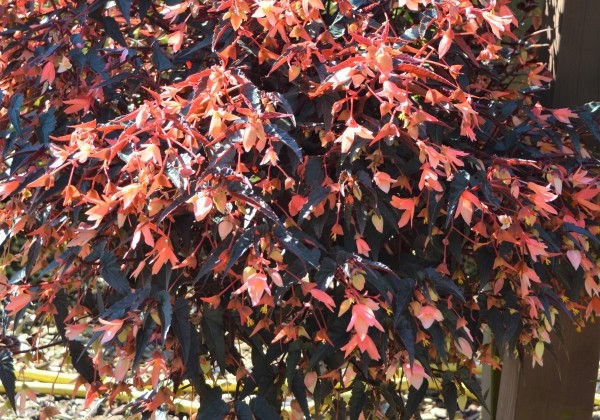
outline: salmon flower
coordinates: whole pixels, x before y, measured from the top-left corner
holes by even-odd
[[[434,321],[440,322],[443,320],[443,316],[441,312],[436,308],[432,306],[428,305],[423,306],[419,305],[414,305],[413,308],[415,315],[421,322],[424,328],[427,329],[431,327]]]
[[[233,293],[239,294],[247,290],[253,306],[257,306],[266,291],[267,295],[271,295],[271,291],[267,281],[267,276],[261,272],[257,272],[253,267],[247,267],[244,270],[242,279],[243,285]]]
[[[415,388],[419,390],[422,385],[424,380],[430,378],[430,376],[426,374],[424,369],[420,362],[414,361],[412,368],[408,362],[403,365],[403,370],[406,376],[408,383]]]
[[[369,245],[367,243],[361,236],[357,234],[355,237],[356,244],[357,250],[358,253],[364,255],[368,257],[371,249]]]
[[[350,340],[346,345],[341,348],[341,350],[345,351],[345,356],[346,358],[357,346],[362,353],[366,351],[373,360],[379,360],[380,356],[375,344],[371,338],[367,334],[362,340],[358,334],[354,334]]]
[[[373,326],[383,332],[384,330],[382,326],[375,317],[374,310],[379,310],[379,305],[371,299],[367,298],[363,303],[356,303],[352,308],[352,316],[346,331],[353,329],[356,333],[345,346],[340,349],[345,351],[346,357],[357,347],[363,352],[367,352],[372,359],[377,360],[381,358],[372,339],[367,334],[369,327]]]
[[[97,332],[103,331],[104,332],[103,336],[101,340],[101,344],[105,344],[116,336],[122,328],[124,321],[123,319],[105,320],[99,317],[99,321],[102,326],[96,327],[95,330]]]
[[[380,323],[376,320],[373,309],[377,310],[379,307],[377,303],[370,299],[366,299],[365,304],[357,303],[352,307],[352,317],[346,331],[350,331],[353,327],[362,342],[365,338],[369,327],[373,326],[383,332],[384,330]]]

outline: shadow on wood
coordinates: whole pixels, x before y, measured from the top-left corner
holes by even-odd
[[[549,68],[553,73],[556,82],[553,89],[553,99],[549,106],[553,103],[555,107],[574,107],[592,101],[600,101],[600,0],[547,0],[547,22],[553,29],[550,34]]]

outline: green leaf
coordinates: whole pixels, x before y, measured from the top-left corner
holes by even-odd
[[[16,404],[15,400],[16,390],[16,377],[14,372],[14,368],[12,354],[8,349],[5,349],[0,352],[0,380],[5,390],[6,395],[13,409],[16,413]]]
[[[352,4],[352,5],[355,10],[360,8],[360,7],[366,3],[367,3],[367,0],[350,0],[350,4]]]
[[[289,116],[288,117],[291,121],[293,126],[295,127],[296,125],[296,119],[294,113],[294,111],[291,105],[287,99],[281,94],[277,92],[271,92],[272,96],[276,99],[277,104],[281,106]]]
[[[242,234],[234,239],[234,244],[230,255],[229,260],[224,272],[227,273],[244,253],[249,249],[254,240],[256,236],[255,231],[251,226],[250,228],[246,229]]]
[[[109,16],[102,16],[102,22],[103,26],[107,34],[114,40],[120,44],[124,47],[127,47],[127,43],[120,29],[118,24],[115,19]]]
[[[307,201],[299,212],[297,224],[301,224],[304,219],[308,216],[313,209],[323,201],[327,199],[331,190],[329,187],[319,186],[312,191],[309,196]]]
[[[255,376],[256,368],[253,368],[253,375],[249,377],[243,378],[240,383],[242,391],[238,394],[238,398],[244,399],[253,394],[258,385]]]
[[[203,305],[201,325],[205,343],[209,349],[211,355],[217,362],[222,372],[225,372],[226,368],[225,361],[225,335],[223,323],[223,313],[221,309],[215,309],[211,306],[207,304]]]
[[[225,241],[221,241],[217,247],[213,249],[210,255],[206,259],[199,270],[194,279],[193,284],[197,283],[200,279],[204,277],[212,271],[215,266],[221,262],[220,257],[223,251],[228,248],[235,239],[235,236],[230,236],[230,239]]]
[[[402,314],[405,309],[410,301],[414,298],[414,291],[416,284],[416,280],[412,278],[404,278],[397,282],[397,289],[395,295],[395,300],[396,302],[394,324],[398,323]]]
[[[586,103],[579,108],[581,108],[588,111],[593,114],[600,112],[600,101],[594,101]]]
[[[401,40],[405,41],[406,43],[410,43],[416,40],[420,39],[420,36],[418,27],[414,26],[404,31],[404,33],[400,36]]]
[[[462,291],[456,284],[452,279],[439,273],[432,268],[428,268],[424,270],[426,274],[432,282],[434,287],[436,291],[439,295],[452,295],[458,298],[462,302],[466,302]]]
[[[458,400],[458,395],[456,387],[451,377],[444,376],[442,383],[442,395],[444,399],[444,403],[448,411],[449,417],[450,419],[454,419],[455,414],[458,409],[457,398]]]
[[[45,112],[40,115],[39,120],[40,124],[37,128],[36,132],[39,139],[46,147],[49,143],[49,138],[50,134],[54,131],[56,126],[55,108],[56,107],[52,106]]]
[[[462,235],[456,230],[452,229],[448,237],[448,244],[447,249],[450,253],[452,260],[459,266],[464,266],[464,260],[463,249],[465,245],[466,241]]]
[[[332,399],[331,408],[329,412],[329,417],[327,418],[334,419],[347,419],[348,416],[347,411],[347,405],[343,398],[338,397]]]
[[[205,420],[222,419],[229,412],[229,407],[222,399],[223,394],[221,389],[218,387],[211,387],[204,384],[201,390],[199,391],[201,404],[200,405],[200,409],[196,417],[196,420]]]
[[[157,41],[155,41],[152,46],[153,48],[153,54],[152,59],[155,66],[159,71],[164,71],[169,69],[173,66],[171,62],[167,57],[162,51]]]
[[[95,382],[98,378],[93,362],[82,343],[78,341],[69,341],[68,348],[69,346],[69,353],[71,357],[72,364],[76,371],[90,384]],[[90,341],[91,342],[95,341],[94,337]]]
[[[411,322],[405,317],[401,317],[396,327],[399,336],[407,351],[411,365],[414,361],[415,357],[415,352],[416,332],[411,326]]]
[[[279,238],[282,246],[290,250],[290,251],[301,259],[303,263],[305,262],[311,265],[315,268],[318,268],[319,264],[319,260],[318,255],[312,252],[302,244],[300,240],[292,236],[289,231],[279,226],[277,226],[274,230],[275,235]]]
[[[448,358],[446,353],[445,344],[445,338],[444,333],[440,325],[434,323],[428,330],[432,338],[433,343],[436,350],[438,354],[445,363],[448,363]]]
[[[132,370],[135,371],[137,367],[140,362],[144,352],[146,349],[149,341],[154,332],[156,324],[151,316],[147,315],[142,328],[138,329],[135,339],[135,353],[133,362],[132,366]],[[186,360],[184,358],[184,363]]]
[[[140,0],[139,2],[138,11],[140,19],[140,20],[144,20],[147,15],[148,11],[149,10],[152,3],[152,0]]]
[[[419,35],[423,38],[426,36],[426,32],[438,17],[437,9],[426,9],[420,14]]]
[[[571,223],[564,223],[562,226],[566,231],[578,233],[583,235],[587,237],[593,241],[596,246],[600,246],[600,240],[597,236],[593,234],[588,230],[584,228],[582,228]]]
[[[224,418],[229,412],[229,408],[228,404],[221,400],[217,400],[205,405],[205,408],[201,409],[196,416],[196,420],[219,420]]]
[[[330,285],[334,278],[337,271],[338,266],[336,262],[330,258],[326,257],[320,262],[319,270],[315,273],[314,278],[317,285],[319,289],[324,290]]]
[[[250,103],[255,111],[260,112],[262,107],[261,97],[261,93],[257,86],[250,82],[246,82],[239,88],[242,94]],[[266,132],[268,132],[269,128],[272,125],[267,125]],[[276,135],[272,133],[268,134]]]
[[[305,172],[311,176],[306,177],[305,181],[309,188],[312,189],[320,187],[323,182],[325,176],[323,168],[323,164],[322,160],[318,157],[314,156],[309,156],[306,163]]]
[[[412,385],[409,389],[408,398],[406,404],[406,418],[411,418],[419,408],[419,404],[422,402],[425,397],[428,387],[428,380],[424,379],[421,387],[417,390]]]
[[[544,240],[548,246],[548,250],[551,252],[560,252],[560,243],[554,232],[550,232],[546,230],[538,223],[537,223],[532,226],[539,234],[540,238]]]
[[[255,396],[250,402],[250,407],[256,419],[257,420],[280,420],[281,417],[274,407],[270,405],[264,397],[260,396]]]
[[[292,150],[298,159],[302,161],[302,151],[294,138],[290,136],[287,132],[272,124],[267,124],[265,127],[265,132],[268,134],[277,138]]]
[[[37,236],[32,239],[31,245],[27,254],[27,259],[28,257],[27,263],[25,269],[25,276],[29,278],[35,265],[38,261],[42,250],[42,240],[43,240],[41,236]]]
[[[309,364],[310,368],[314,369],[318,366],[320,362],[326,359],[334,354],[335,350],[333,347],[326,343],[319,343],[316,347],[311,356]],[[344,345],[338,343],[340,348]],[[336,340],[333,340],[334,344],[336,344]]]
[[[134,75],[130,72],[123,72],[106,79],[99,83],[94,85],[96,87],[94,88],[106,87],[117,84],[118,83]]]
[[[281,226],[280,221],[276,213],[275,213],[264,199],[253,191],[252,187],[240,181],[228,181],[226,184],[228,191],[233,197],[244,201],[249,205],[257,209],[266,217],[277,224],[279,226]]]
[[[162,340],[164,344],[166,341],[168,331],[171,325],[173,309],[171,304],[169,292],[165,290],[161,290],[157,295],[157,300],[159,304],[158,310],[159,316],[161,322]]]
[[[332,126],[332,121],[333,117],[332,112],[333,106],[340,98],[340,94],[336,92],[327,92],[318,98],[316,105],[320,119],[323,121],[325,131],[331,130]]]
[[[190,48],[183,49],[176,54],[174,58],[175,63],[184,62],[188,59],[191,58],[194,53],[206,47],[211,45],[212,41],[212,37],[207,36],[203,39],[194,43]]]
[[[115,255],[112,251],[104,251],[99,261],[100,265],[100,273],[104,280],[114,289],[118,292],[124,295],[128,295],[132,292],[128,281],[121,271]]]
[[[444,203],[445,199],[445,195],[442,195],[438,200],[437,194],[430,191],[428,199],[428,217],[427,236],[430,237],[432,236],[432,231],[435,224],[437,218]]]
[[[42,152],[45,147],[42,143],[38,143],[33,145],[22,148],[18,153],[11,153],[12,161],[10,164],[10,175],[16,174],[19,170],[23,169],[26,165],[31,163],[37,159]],[[37,196],[34,202],[36,206],[39,198]],[[9,139],[9,136],[6,137]]]
[[[350,420],[358,420],[365,404],[367,399],[365,391],[365,385],[361,380],[355,379],[352,385],[352,391],[351,396],[349,402],[349,414]]]
[[[371,269],[371,264],[366,264],[362,266],[366,269],[366,274],[365,276],[367,283],[371,285],[383,296],[390,296],[391,293],[393,293],[395,284],[395,279],[392,280],[392,276],[382,274],[380,271]],[[384,297],[384,298],[389,304],[391,301]]]
[[[108,301],[108,308],[102,313],[101,317],[104,319],[110,320],[123,318],[127,312],[135,310],[142,306],[150,295],[150,287],[136,288],[133,293],[129,293],[114,303]],[[121,297],[114,294],[109,295],[109,297],[112,301]]]
[[[587,111],[584,111],[579,114],[580,117],[586,125],[587,127],[597,140],[600,141],[600,129],[591,112]]]
[[[487,311],[487,320],[497,349],[500,353],[504,352],[504,347],[506,342],[504,336],[504,326],[502,316],[500,310],[494,307]]]
[[[523,325],[520,314],[517,311],[517,313],[509,315],[508,322],[504,336],[505,340],[508,344],[508,351],[512,352],[515,348],[521,332]]]
[[[130,26],[130,18],[131,0],[116,0],[117,5],[121,12],[128,26],[129,24]]]
[[[298,362],[300,361],[301,353],[301,341],[293,341],[289,347],[288,354],[286,360],[286,378],[288,383],[292,383],[297,371]]]
[[[476,181],[472,182],[472,185],[478,185],[481,189],[489,207],[491,207],[494,209],[499,209],[501,205],[500,201],[494,194],[491,183],[488,181],[484,172],[478,172]]]
[[[347,26],[349,21],[343,14],[337,13],[336,17],[333,22],[329,26],[329,31],[335,40],[345,35]]]
[[[65,320],[69,313],[69,308],[68,297],[64,289],[59,289],[54,298],[53,303],[55,310],[54,317],[54,321],[61,338],[66,339],[66,333]]]
[[[389,407],[386,411],[386,418],[401,418],[402,413],[405,411],[404,402],[401,396],[397,390],[395,385],[393,382],[389,382],[386,384],[381,384],[380,389],[381,393],[389,405]]]
[[[480,281],[479,289],[481,290],[490,280],[492,275],[495,256],[491,249],[486,246],[480,248],[476,251],[475,258],[479,275]]]
[[[479,403],[483,405],[486,410],[488,409],[485,402],[485,398],[482,391],[481,387],[477,379],[470,375],[470,374],[466,368],[462,367],[458,371],[461,382],[477,397]]]
[[[247,403],[243,401],[236,401],[235,400],[234,405],[235,414],[237,418],[237,420],[254,420],[251,409]]]
[[[22,138],[23,134],[22,129],[20,121],[20,114],[21,108],[23,104],[23,98],[24,100],[23,94],[19,93],[13,96],[10,105],[8,109],[8,114],[9,120],[13,126],[18,136]]]
[[[200,368],[198,360],[199,355],[196,353],[192,360],[186,366],[185,373],[184,371],[183,379],[188,379],[191,384],[192,384],[193,388],[200,391],[201,399],[202,397],[202,390],[206,388],[206,384],[204,375]],[[192,335],[192,342],[197,344],[199,346],[200,341],[198,337],[197,339],[198,334],[195,328]]]
[[[447,216],[445,225],[446,229],[450,226],[450,224],[454,217],[459,200],[460,196],[467,188],[469,184],[470,179],[470,175],[464,170],[460,170],[455,174],[451,183],[450,190],[449,192]]]
[[[305,419],[311,420],[310,411],[306,394],[306,390],[303,378],[298,371],[296,372],[291,383],[291,389],[293,394],[300,406],[304,414]]]
[[[186,299],[180,297],[175,302],[173,313],[173,327],[174,333],[178,340],[182,350],[184,363],[187,365],[190,361],[191,339],[191,329],[192,327],[189,321],[190,307]]]
[[[26,278],[26,270],[25,268],[21,268],[21,269],[14,271],[11,276],[8,283],[12,285],[12,284],[16,284],[22,281]]]
[[[322,406],[325,401],[329,397],[333,395],[333,386],[331,382],[327,381],[318,381],[315,387],[313,395],[315,417],[317,418],[322,418],[320,414],[322,410]],[[346,418],[344,417],[338,417],[341,418]]]

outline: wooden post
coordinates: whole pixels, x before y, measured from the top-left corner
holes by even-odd
[[[567,316],[562,316],[559,321],[562,329],[562,341],[554,334],[551,339],[555,348],[556,360],[546,351],[543,367],[538,366],[533,369],[529,362],[522,366],[519,360],[505,355],[500,388],[500,395],[495,420],[532,419],[557,420],[590,420],[592,415],[600,349],[600,324],[590,325],[580,333],[576,332]]]
[[[561,316],[559,321],[563,342],[555,334],[551,340],[555,348],[556,360],[546,351],[544,358],[544,366],[532,368],[530,362],[523,366],[511,355],[505,355],[498,406],[495,415],[495,420],[524,420],[533,419],[556,420],[591,420],[600,351],[600,322],[588,326],[580,333],[576,332],[572,322],[565,316]],[[546,0],[546,15],[548,24],[552,27],[549,38],[549,67],[554,74],[555,84],[552,93],[544,97],[546,106],[557,108],[578,106],[591,101],[600,101],[600,0]],[[599,150],[590,142],[590,150]]]
[[[517,419],[516,413],[519,391],[519,379],[521,372],[521,364],[519,360],[511,355],[506,354],[503,359],[503,364],[502,373],[499,390],[499,397],[494,420],[510,420]]]
[[[553,29],[550,36],[549,67],[553,73],[555,80],[552,104],[556,107],[574,107],[592,101],[600,101],[600,1],[594,0],[547,0],[547,20]]]
[[[494,398],[497,394],[494,389],[493,382],[494,377],[492,368],[488,365],[482,365],[482,375],[481,379],[482,385],[482,391],[485,398],[485,404],[489,410],[489,411],[484,408],[482,409],[482,413],[481,420],[492,420],[492,414],[495,410],[493,402],[494,402]]]
[[[577,333],[565,316],[560,320],[564,330],[564,346],[557,341],[559,348],[557,352],[557,365],[551,356],[546,358],[546,366],[538,371],[529,365],[524,366],[519,388],[525,390],[529,388],[534,392],[544,396],[545,404],[530,405],[525,401],[517,406],[516,418],[529,418],[533,415],[548,419],[591,419],[594,402],[594,398],[598,368],[598,360],[600,353],[600,324],[592,325],[584,329],[581,333]]]

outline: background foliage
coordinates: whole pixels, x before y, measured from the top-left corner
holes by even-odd
[[[393,2],[297,0],[166,1],[116,0],[27,2],[0,1],[0,135],[2,150],[0,237],[3,247],[0,295],[15,326],[24,310],[34,308],[40,325],[55,324],[74,366],[88,384],[88,401],[150,386],[154,391],[131,405],[148,412],[171,401],[180,388],[190,382],[202,402],[198,418],[279,418],[283,402],[292,394],[292,416],[411,417],[431,380],[438,384],[451,417],[466,400],[465,388],[482,397],[473,375],[477,362],[497,365],[503,350],[516,351],[540,364],[559,310],[568,313],[579,326],[599,314],[599,165],[589,148],[599,139],[597,103],[576,110],[543,108],[534,95],[551,81],[535,54],[541,14],[534,1],[400,0]],[[227,372],[239,379],[235,392],[224,397],[213,380]],[[9,384],[11,356],[5,349],[0,371]],[[411,385],[407,401],[400,396],[399,378],[405,375]],[[243,358],[242,343],[251,351]]]

